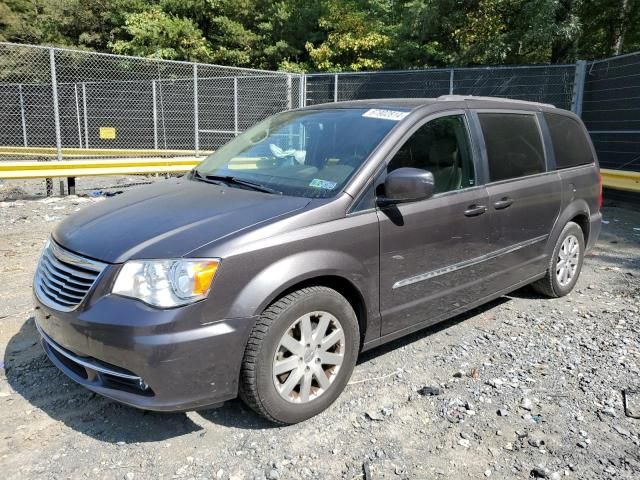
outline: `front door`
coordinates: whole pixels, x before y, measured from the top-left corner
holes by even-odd
[[[402,167],[413,167],[432,171],[435,181],[435,193],[432,198],[378,209],[380,229],[380,303],[383,335],[432,323],[486,294],[483,278],[486,266],[482,259],[489,251],[489,222],[488,197],[485,187],[477,185],[474,163],[474,153],[470,143],[467,119],[464,112],[437,117],[426,122],[413,133],[389,162],[386,172]]]

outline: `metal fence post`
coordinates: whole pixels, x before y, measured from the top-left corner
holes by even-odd
[[[83,144],[82,139],[82,132],[80,116],[79,102],[77,84],[74,84],[75,104],[76,110],[77,124],[78,136],[79,146],[81,149]]]
[[[449,94],[452,95],[453,95],[454,89],[454,68],[451,68],[450,72],[449,85]]]
[[[304,88],[304,83],[306,80],[306,74],[302,74],[299,78],[299,108],[305,107],[306,105],[305,93]]]
[[[198,99],[198,79],[197,64],[193,64],[193,83],[194,105],[194,132],[195,156],[197,157],[199,154],[199,122]]]
[[[287,109],[290,110],[292,109],[292,78],[291,74],[287,74]]]
[[[87,111],[87,105],[86,86],[85,82],[82,82],[82,92],[83,112],[84,128],[85,144],[85,148],[89,148],[88,122]]]
[[[50,59],[50,67],[52,91],[52,96],[53,102],[56,142],[57,160],[62,161],[61,140],[60,122],[59,113],[57,81],[55,58],[55,50],[51,48],[49,49]]]
[[[238,101],[238,77],[234,77],[234,128],[235,135],[236,137],[239,133],[239,124]]]
[[[28,145],[26,125],[25,111],[23,94],[22,85],[20,84],[18,85],[19,93],[19,97],[21,112],[21,119],[23,139],[23,143],[26,148]]]
[[[61,137],[59,112],[58,97],[57,80],[55,58],[55,50],[51,48],[49,49],[50,63],[50,71],[51,79],[52,95],[56,142],[56,146],[57,160],[62,162]],[[48,197],[53,193],[53,186],[52,179],[48,178],[46,181],[46,191]],[[61,187],[61,195],[65,192]]]
[[[334,77],[334,102],[338,103],[338,74],[335,74]]]
[[[584,87],[586,76],[586,72],[587,62],[584,60],[578,60],[576,63],[573,90],[572,96],[571,109],[576,115],[581,116],[583,104]]]
[[[154,145],[154,149],[158,150],[158,135],[157,112],[157,102],[156,81],[152,79],[152,90],[153,112],[153,123]]]

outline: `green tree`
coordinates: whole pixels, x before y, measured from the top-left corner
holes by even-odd
[[[209,61],[213,56],[207,42],[198,26],[189,18],[179,17],[169,14],[157,8],[137,13],[131,13],[126,17],[124,30],[131,39],[125,40],[117,40],[108,44],[115,53],[167,59],[181,59],[195,61]]]

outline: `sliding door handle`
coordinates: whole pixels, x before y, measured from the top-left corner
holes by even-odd
[[[475,205],[475,204],[470,206],[464,211],[464,215],[469,217],[476,216],[483,214],[487,211],[487,210],[486,206],[482,205]]]
[[[508,208],[513,202],[512,198],[507,197],[503,197],[502,199],[493,203],[494,208],[497,210]]]

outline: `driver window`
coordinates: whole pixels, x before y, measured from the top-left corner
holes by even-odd
[[[453,115],[438,118],[428,122],[417,130],[394,156],[387,168],[387,173],[402,167],[409,167],[427,170],[433,173],[435,184],[435,194],[475,186],[475,174],[472,154],[464,115]]]

